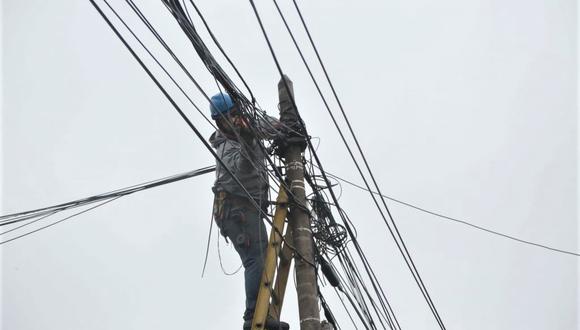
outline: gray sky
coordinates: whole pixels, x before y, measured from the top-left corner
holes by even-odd
[[[567,250],[578,251],[577,196],[576,1],[505,0],[471,1],[300,1],[303,12],[383,192],[390,196],[506,233]],[[87,1],[2,1],[2,200],[2,214],[46,206],[213,164],[212,158]],[[2,328],[7,330],[84,329],[231,329],[240,327],[243,301],[242,273],[226,277],[220,269],[215,231],[205,278],[200,278],[209,225],[212,174],[131,196],[2,247]],[[448,329],[578,329],[578,259],[509,241],[397,205],[389,205],[434,301]],[[437,329],[436,325],[367,193],[343,184],[342,203],[358,229],[359,239],[373,264],[404,329]],[[198,1],[214,32],[251,86],[262,106],[276,116],[278,74],[247,1]],[[270,1],[257,2],[285,72],[293,78],[298,104],[311,135],[321,137],[319,154],[328,171],[360,183],[354,168]],[[159,1],[137,1],[210,95],[217,87],[178,27]],[[280,2],[320,82],[323,78],[288,0]],[[207,103],[156,45],[154,49],[204,111]],[[282,317],[298,328],[295,289],[290,285]],[[172,87],[172,94],[207,137],[212,130]],[[234,250],[220,241],[223,266],[231,272],[241,265]],[[352,328],[331,291],[325,292],[344,329]],[[128,20],[150,45],[155,45],[143,26],[132,17]],[[131,17],[123,1],[111,1],[127,17]]]

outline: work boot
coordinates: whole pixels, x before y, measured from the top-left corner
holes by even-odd
[[[275,320],[270,316],[267,317],[265,328],[267,330],[289,330],[289,324],[285,322]],[[252,320],[245,320],[243,326],[243,330],[251,330],[252,322]]]

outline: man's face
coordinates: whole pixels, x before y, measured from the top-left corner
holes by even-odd
[[[243,114],[237,105],[234,105],[231,110],[226,113],[224,117],[219,119],[223,123],[222,127],[229,131],[231,129],[230,125],[234,127],[241,128],[248,128],[249,126],[247,121]]]
[[[240,128],[248,128],[248,123],[246,119],[237,105],[234,105],[227,115],[228,119],[233,126]]]

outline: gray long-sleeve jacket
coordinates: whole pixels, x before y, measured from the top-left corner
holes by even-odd
[[[241,143],[234,139],[229,138],[220,131],[216,131],[211,136],[209,140],[211,144],[216,150],[217,154],[225,164],[241,182],[252,197],[259,203],[263,202],[267,200],[268,180],[266,157],[260,146],[261,142],[255,138],[245,143]],[[221,164],[217,161],[216,172],[216,180],[214,184],[214,191],[222,191],[242,197],[248,197],[244,191]],[[270,117],[266,117],[267,122],[263,120],[258,122],[259,127],[258,138],[263,139],[272,139],[276,137],[278,133],[276,127],[280,127],[277,119]]]

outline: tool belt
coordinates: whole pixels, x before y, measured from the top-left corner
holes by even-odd
[[[214,220],[218,223],[218,227],[220,225],[224,218],[226,213],[225,211],[226,203],[226,199],[227,193],[223,191],[219,192],[214,193],[213,211],[213,216]]]
[[[219,228],[222,235],[228,241],[227,228],[228,224],[224,221],[231,221],[237,223],[246,221],[246,212],[255,208],[252,202],[248,199],[222,191],[216,191],[214,196],[213,215],[214,220]],[[245,242],[249,244],[248,235],[242,235],[245,237],[239,237],[231,238],[239,245]]]
[[[240,210],[241,209],[254,209],[255,207],[253,203],[247,198],[242,197],[223,191],[214,191],[213,215],[215,220],[220,227],[222,221],[227,217],[228,217],[231,210],[234,209]]]

